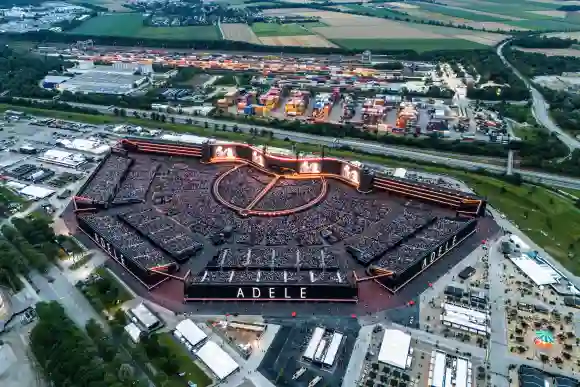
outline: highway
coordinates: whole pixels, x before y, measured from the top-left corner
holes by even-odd
[[[532,113],[537,122],[551,132],[558,134],[560,140],[572,151],[580,148],[580,142],[572,136],[567,133],[554,122],[550,116],[549,109],[549,105],[541,94],[532,84],[529,80],[525,77],[507,60],[503,54],[503,48],[512,40],[506,40],[497,47],[497,53],[505,65],[513,71],[515,75],[523,81],[530,91],[533,100]]]
[[[416,149],[386,145],[375,142],[355,139],[341,139],[337,140],[333,138],[266,127],[237,123],[205,117],[195,117],[182,115],[166,114],[167,118],[174,117],[176,123],[186,124],[186,120],[193,120],[194,125],[201,125],[206,121],[210,128],[214,125],[221,127],[225,125],[230,128],[236,125],[240,131],[247,132],[252,128],[259,131],[264,130],[271,131],[275,138],[286,139],[299,143],[303,143],[324,145],[330,148],[337,146],[348,146],[356,150],[381,155],[403,158],[456,168],[475,170],[482,169],[493,173],[502,174],[506,172],[506,167],[487,163],[466,160],[433,153],[423,153]],[[519,173],[525,181],[567,188],[580,189],[580,179],[540,172],[513,168],[513,173]],[[110,116],[114,113],[105,106],[75,103],[68,103],[74,106],[92,108]],[[150,114],[150,112],[142,110],[134,110],[128,109],[128,115],[135,111],[141,114]]]

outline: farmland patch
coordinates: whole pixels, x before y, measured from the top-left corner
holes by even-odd
[[[218,40],[222,38],[217,27],[213,25],[207,26],[164,27],[152,27],[144,26],[142,22],[143,18],[140,14],[132,13],[116,13],[100,15],[87,21],[70,32],[74,34],[101,36],[136,37],[156,39],[183,40]]]
[[[316,35],[299,35],[295,36],[275,36],[261,37],[260,40],[264,45],[277,46],[289,46],[312,47],[337,47],[336,45],[320,36]]]
[[[334,39],[333,42],[338,45],[347,49],[360,50],[368,49],[373,50],[413,50],[417,52],[421,52],[450,49],[460,50],[485,49],[489,46],[470,41],[450,38],[450,39],[363,39]]]
[[[225,23],[221,25],[223,34],[223,38],[227,40],[238,41],[245,41],[251,43],[257,44],[261,44],[261,42],[250,27],[246,24],[242,23]]]
[[[297,24],[288,24],[266,23],[255,23],[250,27],[253,31],[258,37],[277,36],[285,36],[308,35],[312,34],[308,30]]]

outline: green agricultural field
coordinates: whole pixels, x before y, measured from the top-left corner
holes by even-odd
[[[310,31],[297,24],[287,24],[265,23],[254,23],[251,27],[253,31],[258,37],[279,36],[286,36],[309,35],[313,35]]]
[[[118,14],[108,14],[95,17],[90,19],[70,32],[74,34],[94,35],[111,36],[135,36],[143,27],[142,21],[144,20],[141,14],[133,13],[122,13]]]
[[[456,50],[461,49],[469,50],[476,49],[488,49],[489,46],[461,39],[333,39],[332,42],[342,47],[349,49],[357,49],[361,50],[365,49],[374,50],[413,50],[417,52],[422,52],[439,50],[452,49]]]
[[[437,13],[453,18],[469,20],[476,22],[497,22],[516,27],[526,28],[532,30],[555,30],[580,29],[580,21],[576,18],[562,18],[541,14],[533,13],[528,11],[552,11],[557,9],[561,5],[534,2],[522,0],[511,1],[507,3],[497,0],[466,0],[462,2],[461,10],[443,5],[426,3],[419,3],[420,10]],[[502,15],[514,18],[520,18],[523,20],[509,20],[500,16]],[[487,15],[471,12],[471,10],[490,13],[495,15]]]
[[[214,25],[206,26],[163,27],[149,27],[143,25],[143,18],[140,14],[132,13],[127,13],[123,14],[111,14],[98,16],[89,20],[70,32],[74,34],[128,37],[136,37],[154,39],[177,40],[219,40],[222,38],[218,27]]]
[[[465,19],[473,21],[486,22],[497,22],[509,24],[509,20],[503,18],[487,15],[483,15],[471,12],[467,10],[463,10],[451,8],[441,5],[424,3],[420,3],[420,8],[424,10],[445,15],[451,17]]]
[[[399,12],[392,10],[384,8],[373,8],[360,5],[356,4],[350,4],[345,6],[358,13],[362,13],[369,16],[380,17],[397,18],[401,18],[408,19],[411,21],[418,21],[422,19],[412,15],[406,15],[402,14],[407,12],[403,9]]]

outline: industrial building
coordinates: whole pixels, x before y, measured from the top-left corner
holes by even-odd
[[[378,356],[378,361],[382,363],[403,369],[409,367],[412,359],[411,352],[411,335],[405,333],[399,330],[391,329],[385,329],[385,330]]]
[[[80,151],[89,153],[97,155],[101,155],[106,153],[110,150],[110,146],[92,138],[86,139],[75,139],[71,140],[67,139],[59,139],[56,143],[61,146],[68,149]]]
[[[38,157],[38,160],[48,163],[66,167],[76,168],[87,162],[86,161],[85,157],[79,154],[72,153],[64,151],[53,149],[47,151],[43,154]]]
[[[473,370],[471,361],[463,358],[451,356],[439,351],[433,351],[431,358],[429,371],[428,384],[429,387],[446,387],[450,386],[461,387],[472,387],[473,383]]]
[[[443,303],[442,306],[441,322],[445,325],[453,328],[477,334],[483,336],[487,336],[490,334],[489,317],[487,313],[477,310],[456,305],[449,303]]]
[[[152,68],[150,63],[115,63],[111,66],[95,66],[92,61],[79,61],[78,65],[68,70],[69,74],[75,74],[71,77],[65,76],[46,76],[42,82],[43,87],[60,91],[68,91],[74,93],[81,93],[88,94],[92,93],[122,95],[128,94],[148,82],[147,74],[152,73]]]

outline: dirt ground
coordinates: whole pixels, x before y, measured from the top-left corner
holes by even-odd
[[[548,357],[547,361],[553,365],[571,371],[577,371],[579,367],[580,355],[580,348],[577,340],[574,336],[568,337],[567,332],[574,333],[574,326],[564,320],[564,316],[557,318],[552,314],[529,313],[518,309],[508,320],[509,344],[511,352],[525,358],[529,359],[540,360],[543,355]],[[540,331],[553,331],[554,343],[549,346],[537,345],[535,341]],[[569,359],[565,358],[569,355]]]
[[[496,44],[505,39],[506,35],[490,33],[480,32],[481,33],[465,34],[461,34],[455,35],[455,38],[467,40],[486,45],[492,46]]]
[[[222,37],[226,40],[239,41],[245,41],[250,43],[261,44],[260,40],[258,38],[253,31],[247,24],[243,23],[226,23],[221,25],[222,31],[224,36]]]
[[[392,2],[394,3],[389,3],[390,6],[398,8],[407,9],[415,9],[420,7],[418,6],[413,4],[398,2]]]
[[[516,17],[487,12],[455,6],[450,6],[448,4],[445,8],[458,10],[465,11],[475,14],[489,16],[502,19],[513,21],[519,21],[524,20],[524,19]]]
[[[564,18],[566,17],[568,12],[564,11],[552,10],[547,10],[543,11],[541,10],[539,11],[526,11],[529,13],[557,18]]]
[[[381,36],[382,39],[447,39],[452,38],[443,35],[426,31],[422,31],[412,27],[396,22],[388,24],[386,23],[375,25],[363,25],[337,27],[339,26],[313,28],[314,31],[330,39],[342,39],[346,37],[353,39],[374,39],[378,38],[378,30],[383,28],[389,33]]]
[[[543,36],[551,37],[555,37],[565,39],[567,38],[572,39],[580,39],[580,32],[555,32],[557,33],[552,33],[544,34]]]
[[[295,8],[297,9],[272,9],[263,11],[267,15],[299,15],[320,17],[322,22],[329,26],[312,28],[312,31],[329,39],[342,39],[347,38],[358,39],[463,39],[487,45],[494,45],[507,37],[505,35],[475,31],[464,31],[458,36],[458,29],[433,26],[411,24],[367,16],[355,15],[329,11],[314,11],[310,9]],[[496,29],[500,27],[501,23],[489,23],[489,29]],[[414,9],[409,12],[419,12]]]
[[[300,35],[298,36],[274,36],[262,37],[259,39],[263,45],[279,46],[291,46],[314,47],[338,47],[332,43],[320,36],[316,35]]]

